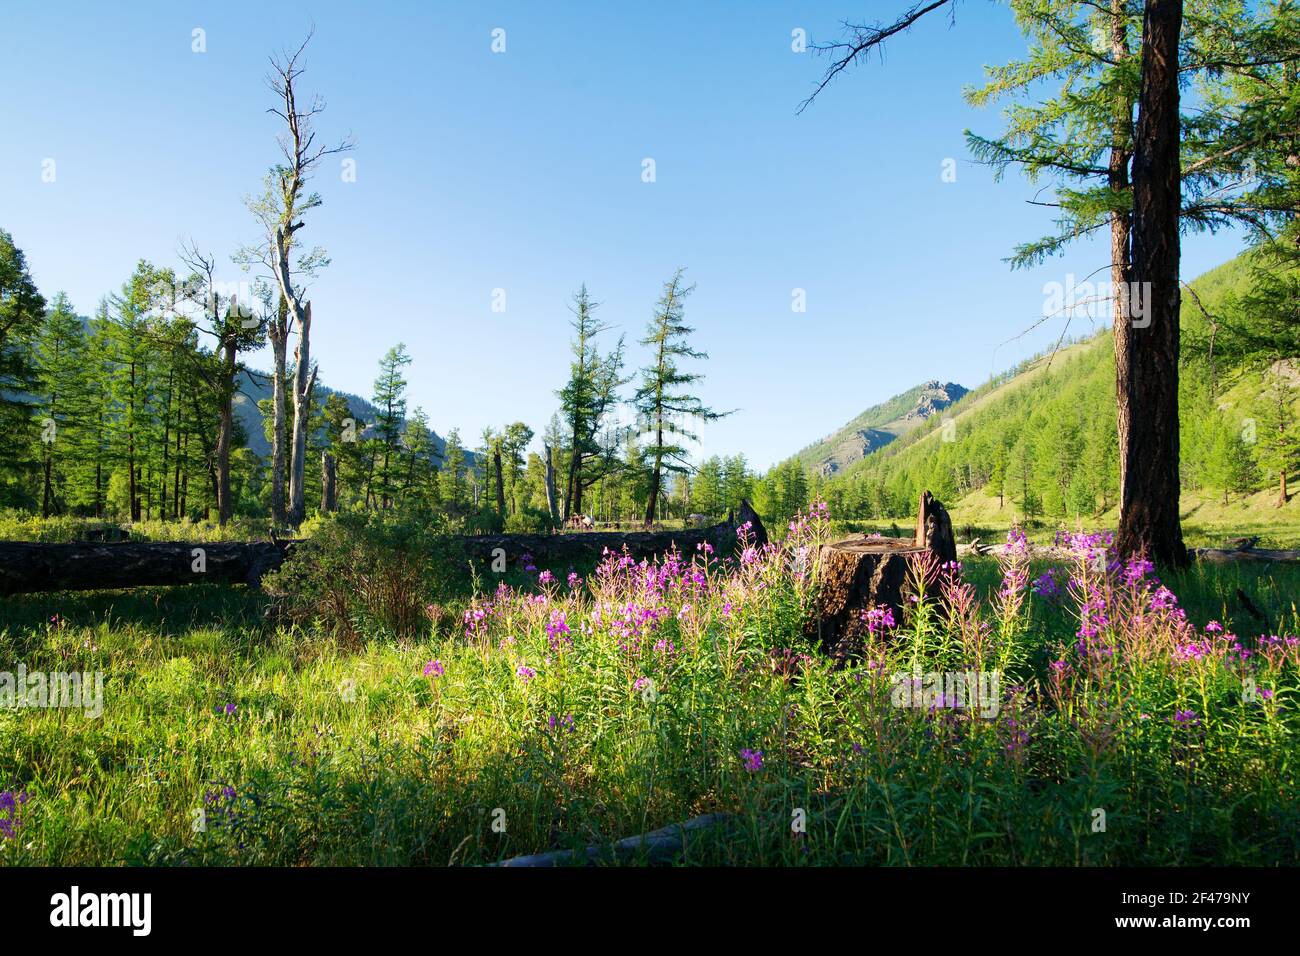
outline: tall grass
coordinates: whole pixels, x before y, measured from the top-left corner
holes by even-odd
[[[1300,862],[1300,808],[1297,804],[1298,663],[1293,579],[1237,569],[1201,568],[1161,586],[1146,565],[1114,562],[1103,537],[1075,536],[1069,565],[1049,569],[1015,546],[1001,563],[914,567],[906,612],[892,625],[876,614],[862,660],[835,669],[804,636],[819,577],[818,548],[830,531],[822,511],[799,518],[781,546],[742,545],[734,560],[701,551],[645,563],[610,554],[584,579],[558,568],[491,583],[460,601],[430,606],[428,628],[414,638],[372,636],[356,648],[311,625],[270,627],[257,596],[233,587],[9,600],[0,619],[0,668],[105,671],[105,712],[96,720],[70,710],[0,710],[0,791],[26,795],[0,848],[4,864],[474,864],[551,849],[598,845],[710,811],[727,821],[691,841],[685,862],[748,864],[1268,864]],[[998,672],[996,714],[967,708],[929,680],[932,673]],[[1235,621],[1239,587],[1267,619]]]

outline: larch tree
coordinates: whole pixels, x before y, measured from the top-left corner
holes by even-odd
[[[399,343],[387,351],[380,361],[379,374],[374,383],[372,402],[378,410],[374,428],[372,459],[372,473],[377,480],[367,492],[367,505],[376,504],[383,510],[393,505],[397,491],[395,465],[406,415],[406,390],[408,383],[404,376],[405,369],[412,361],[403,342]]]
[[[1180,566],[1188,561],[1178,518],[1179,227],[1184,218],[1192,227],[1213,228],[1230,221],[1249,221],[1276,211],[1269,204],[1225,197],[1218,178],[1278,146],[1284,126],[1261,122],[1268,112],[1235,96],[1235,109],[1212,109],[1189,121],[1180,114],[1179,81],[1197,75],[1213,85],[1225,72],[1254,74],[1295,60],[1293,13],[1287,0],[1256,16],[1234,0],[1191,0],[1192,30],[1184,37],[1182,0],[1013,0],[1011,5],[1032,43],[1028,59],[992,70],[988,86],[970,95],[975,103],[1021,92],[1047,78],[1064,81],[1060,96],[1035,106],[1016,104],[1008,112],[1008,134],[997,140],[970,137],[977,157],[999,167],[1021,164],[1032,177],[1046,173],[1058,181],[1055,206],[1061,212],[1058,233],[1016,251],[1020,262],[1036,261],[1079,236],[1109,225],[1116,339],[1116,378],[1121,512],[1117,548],[1123,553],[1145,552],[1165,565]],[[893,22],[850,26],[845,41],[815,46],[833,60],[801,111],[839,74],[936,9],[954,10],[956,0],[933,0],[913,5]]]
[[[73,457],[85,447],[81,440],[81,433],[89,407],[89,382],[85,328],[65,294],[61,292],[54,297],[33,342],[36,365],[36,391],[40,429],[42,482],[41,512],[43,517],[65,511],[65,490]]]
[[[684,302],[695,287],[683,284],[683,269],[678,269],[666,283],[641,345],[651,349],[651,362],[641,370],[641,380],[632,400],[639,417],[638,432],[650,438],[644,449],[649,466],[649,483],[644,512],[644,522],[648,525],[654,522],[665,487],[665,476],[689,474],[688,450],[681,441],[699,441],[689,422],[712,422],[730,413],[719,413],[707,407],[691,390],[704,377],[701,373],[684,371],[678,364],[681,359],[705,360],[708,354],[692,349],[688,339],[695,330],[684,323]]]
[[[624,345],[622,337],[611,352],[601,355],[595,338],[610,327],[594,318],[595,307],[584,284],[574,296],[572,327],[574,331],[569,382],[557,393],[561,403],[561,415],[566,431],[569,458],[567,469],[563,515],[565,519],[582,513],[584,491],[602,477],[605,472],[601,467],[591,467],[602,460],[602,451],[598,438],[607,417],[618,403],[617,390],[628,380],[622,376]]]
[[[24,254],[15,244],[9,233],[0,229],[0,459],[12,468],[19,463],[30,462],[31,411],[28,396],[36,375],[30,343],[41,326],[46,304],[30,274]],[[25,493],[21,490],[26,481],[23,475],[15,473],[11,482],[0,488],[0,501],[16,504]]]

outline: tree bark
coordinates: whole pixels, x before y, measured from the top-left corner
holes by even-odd
[[[1184,567],[1188,560],[1180,525],[1178,382],[1179,332],[1179,221],[1181,209],[1178,50],[1182,19],[1182,0],[1147,0],[1144,18],[1141,83],[1134,148],[1134,211],[1131,241],[1133,292],[1127,290],[1129,337],[1125,354],[1117,354],[1121,503],[1116,548],[1121,555],[1143,554],[1166,567]],[[1134,307],[1139,294],[1145,309]]]
[[[897,623],[901,623],[909,557],[927,552],[923,546],[918,547],[914,539],[879,539],[862,537],[824,545],[820,557],[821,573],[816,600],[806,628],[807,635],[817,641],[823,652],[840,662],[861,656],[869,632],[863,613],[872,608],[890,608]]]
[[[272,476],[271,503],[273,527],[282,528],[287,524],[286,493],[286,405],[285,396],[288,313],[287,298],[282,294],[279,300],[278,313],[272,324],[269,338],[272,345],[274,360],[272,388]]]
[[[553,461],[553,451],[550,445],[544,444],[544,483],[548,510],[553,524],[557,524],[559,520],[556,497],[555,472]]]
[[[336,459],[327,451],[323,451],[322,456],[322,491],[321,510],[325,513],[332,513],[337,510],[336,471]]]
[[[495,493],[498,512],[504,522],[506,515],[506,504],[504,490],[504,479],[502,467],[502,462],[499,443],[494,443],[492,449],[493,466],[495,471]]]
[[[891,610],[896,624],[902,624],[909,561],[918,556],[931,555],[940,563],[956,560],[956,546],[949,516],[945,507],[926,490],[921,496],[914,538],[896,539],[861,536],[822,546],[820,557],[820,577],[812,613],[806,625],[806,635],[816,640],[827,655],[840,663],[861,656],[871,632],[863,613],[874,608]]]
[[[218,521],[220,525],[225,525],[233,515],[233,503],[231,499],[230,460],[233,432],[233,403],[237,345],[233,332],[228,331],[223,351],[223,374],[220,383],[220,399],[219,424],[215,456],[217,479],[216,490]]]
[[[310,353],[311,303],[307,302],[303,307],[298,326],[299,341],[295,353],[294,397],[294,410],[289,477],[289,522],[294,527],[300,526],[305,517],[305,453],[311,392],[314,385],[315,370],[311,368]]]
[[[952,562],[957,560],[956,544],[949,514],[941,503],[927,490],[921,494],[919,506],[915,541],[918,546],[923,546],[933,552],[940,563]]]

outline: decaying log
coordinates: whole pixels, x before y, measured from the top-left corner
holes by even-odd
[[[245,543],[204,543],[146,542],[49,544],[26,542],[0,542],[0,594],[178,585],[209,582],[259,585],[262,576],[279,567],[297,541],[262,541]],[[719,557],[731,553],[738,543],[737,526],[750,521],[749,535],[758,546],[767,542],[767,534],[760,519],[746,500],[733,523],[721,523],[707,528],[657,532],[596,532],[571,534],[462,536],[451,539],[453,550],[460,548],[469,558],[490,561],[503,556],[507,566],[522,567],[528,557],[538,566],[599,559],[605,549],[621,553],[624,547],[637,560],[663,554],[675,547],[687,557],[694,555],[697,544],[708,542]]]
[[[942,562],[956,559],[956,547],[947,510],[927,491],[921,497],[915,539],[860,536],[825,545],[820,556],[821,574],[813,610],[807,626],[808,636],[817,641],[824,652],[839,662],[861,655],[869,630],[863,613],[872,608],[890,609],[896,623],[901,624],[909,561],[913,556],[930,553]]]
[[[241,583],[258,586],[262,576],[280,565],[294,542],[198,543],[123,542],[119,543],[62,543],[0,542],[0,594],[73,590],[108,589],[200,583]]]
[[[535,566],[554,565],[598,558],[607,550],[620,554],[625,547],[633,559],[653,558],[675,548],[689,558],[703,542],[712,546],[716,555],[722,556],[731,552],[738,542],[737,529],[746,522],[750,523],[749,534],[757,547],[767,543],[768,538],[761,520],[748,501],[744,501],[733,520],[706,527],[669,531],[597,531],[566,534],[512,534],[467,536],[454,539],[470,558],[489,561],[503,556],[507,566],[516,566],[528,557]]]
[[[1192,555],[1203,560],[1215,563],[1248,562],[1265,562],[1292,563],[1300,561],[1300,550],[1280,550],[1251,548],[1232,550],[1208,548],[1199,548],[1190,550]]]
[[[593,865],[603,862],[645,862],[653,864],[671,863],[680,857],[687,847],[691,835],[711,829],[730,820],[728,814],[716,813],[693,818],[682,823],[670,825],[654,831],[618,841],[608,848],[590,846],[581,851],[563,850],[511,858],[492,865],[503,867],[550,867],[570,865]]]

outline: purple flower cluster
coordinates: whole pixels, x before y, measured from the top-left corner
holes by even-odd
[[[551,715],[548,720],[549,729],[553,732],[572,733],[576,728],[575,718],[571,715]]]
[[[892,608],[888,606],[882,607],[873,607],[866,610],[862,613],[862,619],[866,624],[869,634],[876,635],[882,633],[887,629],[895,627],[896,623]]]
[[[763,750],[745,748],[740,751],[740,756],[747,771],[754,773],[762,769],[763,765]]]
[[[558,652],[567,646],[572,646],[573,642],[567,620],[566,612],[559,610],[551,610],[550,618],[546,626],[546,635],[551,649]]]
[[[22,822],[19,809],[28,802],[28,794],[24,791],[7,791],[0,791],[0,837],[7,838],[15,837]]]

